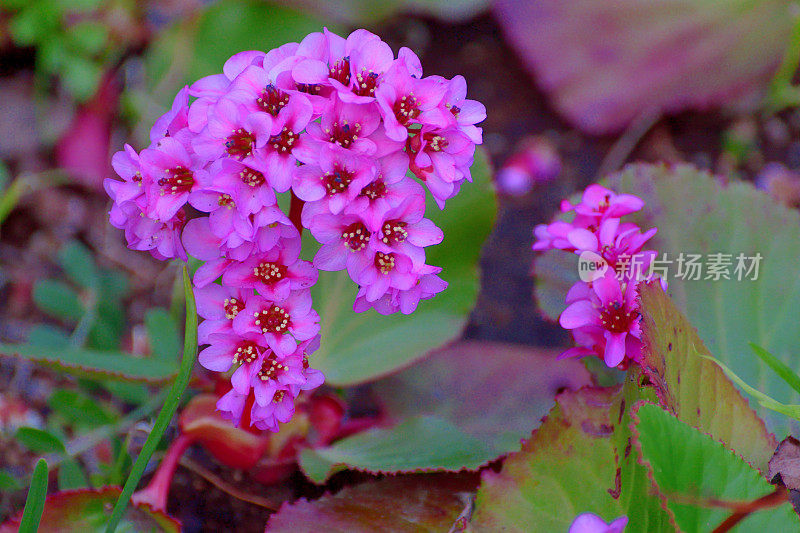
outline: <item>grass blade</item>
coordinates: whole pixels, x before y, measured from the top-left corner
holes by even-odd
[[[45,459],[40,459],[36,465],[33,475],[22,517],[19,529],[19,533],[37,533],[44,509],[47,492],[48,478],[48,467]]]
[[[749,343],[750,347],[759,358],[763,361],[796,392],[800,393],[800,377],[789,367],[769,352],[754,343]]]
[[[129,501],[141,478],[148,462],[159,443],[169,423],[177,409],[180,399],[188,384],[197,354],[197,321],[196,306],[190,279],[185,266],[183,272],[184,290],[186,302],[186,318],[184,344],[184,351],[179,371],[162,408],[144,445],[141,452],[137,458],[126,481],[121,494],[115,505],[106,529],[106,533],[113,533],[121,520],[129,503]]]

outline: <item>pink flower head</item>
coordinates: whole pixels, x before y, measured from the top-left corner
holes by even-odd
[[[341,270],[356,260],[357,255],[371,256],[372,249],[368,247],[372,233],[368,228],[363,219],[355,215],[343,215],[315,214],[312,206],[307,205],[308,209],[304,209],[304,216],[307,216],[309,230],[322,245],[315,256],[314,265],[321,270],[330,271]]]
[[[458,186],[462,180],[471,180],[470,169],[474,159],[475,146],[466,135],[457,129],[439,130],[423,128],[414,140],[418,147],[412,168],[420,179],[423,179],[440,208],[443,208],[446,200],[454,196],[458,191]]]
[[[216,333],[209,336],[210,345],[198,353],[198,360],[203,367],[216,372],[227,372],[235,365],[239,365],[231,377],[231,383],[238,394],[245,394],[249,392],[252,375],[260,369],[261,362],[268,352],[264,336],[257,333],[248,332],[243,334],[229,333]]]
[[[390,67],[394,59],[394,55],[390,47],[377,36],[362,28],[351,33],[346,39],[343,51],[337,51],[330,55],[344,54],[339,58],[330,57],[329,81],[343,101],[360,104],[374,102],[375,91],[379,84],[382,76]]]
[[[620,223],[620,218],[607,218],[601,222],[596,232],[581,228],[573,229],[567,233],[567,239],[577,253],[588,251],[594,252],[602,256],[614,267],[617,263],[617,259],[621,256],[632,256],[639,253],[646,241],[656,234],[658,228],[652,228],[643,234],[637,225],[630,223]]]
[[[185,213],[180,209],[171,220],[164,222],[152,219],[146,216],[136,202],[126,202],[121,204],[114,203],[109,214],[110,225],[124,230],[128,248],[135,250],[148,251],[156,258],[162,260],[177,258],[187,261],[186,252],[180,239],[180,235],[185,223]]]
[[[457,75],[450,81],[434,76],[433,78],[445,83],[447,88],[441,104],[450,114],[460,130],[475,144],[482,144],[482,130],[474,125],[484,120],[487,116],[485,106],[477,101],[466,99],[466,81],[463,76]]]
[[[180,142],[170,137],[165,137],[157,142],[153,147],[143,150],[141,154],[141,161],[142,171],[149,181],[148,192],[148,205],[147,214],[150,218],[166,221],[172,219],[176,212],[187,203],[191,193],[198,188],[198,181],[193,170],[196,166],[192,156]]]
[[[584,513],[577,516],[570,526],[568,533],[622,533],[628,522],[628,516],[623,516],[618,518],[609,523],[607,523],[600,517],[591,513]]]
[[[302,356],[293,354],[283,358],[279,358],[271,351],[261,362],[261,366],[258,371],[252,374],[252,386],[256,403],[260,405],[268,405],[272,400],[275,394],[279,390],[287,391],[292,386],[298,387],[305,384],[303,361]]]
[[[324,146],[319,153],[317,161],[318,165],[305,165],[297,170],[293,191],[301,199],[307,202],[321,202],[330,213],[338,214],[359,195],[363,188],[371,182],[374,178],[376,170],[374,162],[369,158],[357,156],[346,151],[335,150],[328,146]]]
[[[297,346],[297,341],[307,340],[314,337],[319,331],[319,317],[316,312],[311,309],[311,297],[308,290],[294,291],[286,300],[275,301],[259,296],[255,296],[249,300],[244,312],[239,314],[234,320],[234,331],[240,334],[251,332],[260,333],[264,335],[270,348],[278,355],[283,357],[295,351]]]
[[[239,394],[233,389],[231,389],[217,401],[216,407],[223,418],[231,421],[234,426],[238,427],[243,413],[247,398],[247,394]]]
[[[291,186],[298,160],[305,162],[315,159],[312,146],[309,146],[306,134],[302,133],[311,118],[312,108],[308,100],[304,98],[292,98],[273,122],[272,134],[264,148],[265,152],[264,158],[266,171],[270,177],[270,182],[278,192],[286,192]]]
[[[566,329],[574,330],[584,328],[602,328],[605,345],[602,356],[608,367],[616,367],[627,357],[632,360],[638,359],[639,353],[629,353],[626,347],[630,342],[637,343],[641,336],[640,325],[640,317],[636,300],[637,294],[635,281],[620,282],[610,270],[606,275],[592,282],[592,292],[587,299],[580,299],[570,304],[560,316],[559,323]]]
[[[274,394],[271,400],[264,405],[255,402],[251,411],[251,424],[260,429],[278,432],[279,428],[279,423],[285,423],[291,420],[295,410],[294,405],[295,398],[288,390],[278,390]]]
[[[129,145],[125,143],[123,151],[116,152],[112,158],[112,166],[122,181],[108,177],[104,181],[104,187],[107,193],[114,202],[121,203],[132,201],[144,194],[146,186],[149,184],[150,179],[145,179],[141,171],[141,164],[139,154]]]
[[[566,200],[562,201],[561,212],[568,212],[573,210],[578,214],[593,218],[597,221],[602,218],[615,217],[621,217],[639,211],[643,207],[644,203],[641,199],[633,195],[625,194],[618,194],[598,184],[593,184],[585,189],[580,202],[573,204]]]
[[[360,288],[354,303],[354,312],[363,312],[373,307],[380,314],[387,315],[399,311],[404,314],[410,314],[414,312],[419,302],[433,297],[449,285],[438,276],[442,268],[426,265],[418,271],[418,276],[413,286],[408,290],[390,289],[381,297],[372,301],[368,300],[367,295],[368,288],[364,287]]]
[[[424,247],[439,244],[444,238],[443,231],[428,219],[423,218],[425,207],[424,197],[416,196],[410,196],[405,202],[397,207],[386,212],[378,228],[375,228],[372,244],[375,249],[387,253],[395,252],[409,257],[418,269],[425,261]]]
[[[407,290],[413,286],[417,278],[411,259],[404,255],[392,252],[385,253],[378,251],[371,254],[363,254],[354,256],[355,260],[348,263],[348,272],[350,276],[363,291],[363,295],[369,303],[381,297],[390,289]]]
[[[316,283],[318,275],[317,271],[310,262],[299,260],[299,246],[277,246],[269,251],[253,255],[244,262],[231,264],[223,274],[223,283],[227,285],[255,289],[260,295],[272,300],[283,300],[289,297],[291,291],[309,288]]]
[[[150,139],[153,144],[167,136],[176,137],[181,130],[188,127],[189,93],[189,87],[186,86],[178,92],[169,111],[157,119],[150,131]]]
[[[450,120],[447,115],[439,106],[447,87],[433,78],[418,79],[412,76],[404,62],[397,61],[386,74],[383,82],[377,90],[376,95],[384,121],[387,136],[393,140],[405,142],[409,134],[408,128],[417,125],[426,125],[430,127],[442,128],[447,126]]]
[[[250,165],[231,159],[224,159],[211,168],[212,179],[209,185],[209,190],[223,194],[228,194],[237,210],[244,216],[252,215],[264,208],[275,205],[277,201],[274,188],[266,168],[257,161],[250,161]],[[203,211],[209,212],[213,210],[194,206]]]
[[[273,125],[271,114],[260,112],[252,113],[242,106],[230,99],[224,98],[218,101],[208,116],[208,123],[198,135],[193,137],[192,144],[194,150],[202,158],[207,161],[213,161],[223,156],[229,157],[247,163],[250,158],[259,158],[259,150],[265,146],[270,138]]]
[[[322,114],[320,123],[308,123],[307,132],[313,139],[318,151],[327,144],[333,145],[356,154],[368,156],[375,155],[378,151],[378,146],[374,140],[370,138],[377,130],[381,120],[380,115],[375,107],[343,102],[337,98],[332,98],[328,103]],[[303,160],[304,163],[312,163],[317,161],[315,156],[308,160]]]
[[[248,300],[254,293],[252,289],[247,289],[220,285],[212,283],[203,287],[194,287],[198,315],[204,319],[198,327],[198,344],[207,344],[210,335],[216,333],[233,333],[232,325],[234,319],[245,307]]]

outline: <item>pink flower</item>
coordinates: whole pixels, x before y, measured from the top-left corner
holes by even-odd
[[[279,358],[273,353],[269,353],[261,362],[261,368],[252,375],[252,386],[256,403],[260,405],[268,405],[278,390],[288,391],[291,386],[300,386],[305,384],[303,361],[302,356],[293,354],[283,358]]]
[[[112,158],[112,166],[116,172],[123,181],[111,178],[104,179],[104,187],[108,195],[117,203],[122,203],[132,201],[145,193],[145,186],[149,184],[150,179],[145,179],[141,171],[141,164],[139,154],[129,145],[125,143],[123,151],[116,152]]]
[[[328,103],[322,114],[320,123],[310,123],[307,127],[307,131],[316,146],[315,150],[320,150],[327,144],[331,144],[359,155],[370,156],[375,155],[378,151],[378,144],[369,136],[374,135],[380,124],[381,118],[375,106],[345,103],[337,98],[332,98]],[[317,162],[312,152],[309,159],[303,160],[304,164]]]
[[[207,124],[197,136],[193,137],[192,146],[196,153],[206,161],[212,161],[225,156],[248,163],[250,158],[258,159],[260,149],[264,148],[270,138],[273,125],[271,115],[262,112],[254,113],[248,112],[244,107],[229,99],[224,98],[218,101],[209,115]]]
[[[279,356],[285,356],[295,351],[297,346],[297,341],[307,340],[314,337],[319,331],[319,317],[316,312],[311,309],[311,297],[308,290],[294,291],[286,300],[275,301],[259,296],[255,296],[249,300],[244,312],[239,314],[234,320],[234,331],[240,334],[244,334],[252,332],[264,334],[270,348]]]
[[[627,357],[633,360],[638,359],[640,353],[629,353],[626,348],[629,343],[637,343],[641,336],[640,325],[640,317],[636,301],[637,294],[635,281],[619,282],[613,272],[607,272],[606,275],[592,282],[592,292],[587,299],[580,299],[570,304],[560,316],[559,322],[564,329],[602,328],[605,341],[603,358],[608,367],[616,367]]]
[[[375,165],[371,159],[351,154],[346,151],[337,151],[325,145],[318,154],[317,165],[306,165],[297,169],[293,190],[299,198],[307,202],[321,202],[325,209],[332,214],[338,214],[359,195],[363,188],[371,182],[374,178],[376,170]]]
[[[213,165],[209,173],[211,178],[210,183],[204,185],[210,192],[229,195],[235,207],[242,215],[247,216],[257,213],[263,208],[275,205],[277,200],[273,186],[266,168],[257,161],[250,161],[251,166],[232,159],[224,159]],[[194,205],[199,209],[206,212],[210,212],[214,210]],[[216,199],[212,194],[212,201]]]
[[[436,76],[431,77],[447,84],[447,90],[442,100],[442,105],[450,114],[460,130],[475,144],[481,144],[482,140],[482,130],[474,125],[486,119],[486,111],[485,106],[477,101],[466,99],[466,91],[467,93],[466,81],[463,76],[458,75],[448,81]]]
[[[227,372],[234,365],[240,365],[231,376],[231,382],[235,390],[240,394],[245,394],[249,392],[252,376],[260,367],[261,362],[268,351],[264,336],[257,333],[248,332],[243,334],[229,333],[216,333],[209,336],[210,345],[198,353],[198,360],[203,367],[216,372]]]
[[[475,145],[469,138],[456,128],[441,130],[423,128],[415,138],[415,143],[419,145],[415,156],[413,169],[419,178],[424,180],[427,186],[440,208],[444,207],[445,201],[457,194],[460,181],[471,180],[470,170],[473,160]]]
[[[374,232],[374,237],[371,241],[372,245],[376,250],[387,253],[398,253],[410,258],[417,269],[425,262],[425,247],[438,244],[443,240],[444,235],[441,229],[428,219],[423,218],[425,207],[424,197],[416,196],[409,196],[405,202],[397,207],[386,212],[379,226]]]
[[[310,209],[304,209],[304,214],[309,218],[308,227],[312,234],[322,245],[314,257],[314,265],[321,270],[330,271],[342,270],[354,261],[358,255],[371,256],[372,249],[368,248],[372,233],[361,218],[355,215],[344,215],[316,214]]]
[[[150,131],[150,139],[153,144],[166,136],[175,137],[182,130],[188,127],[189,93],[189,87],[186,86],[178,92],[169,111],[157,119]]]
[[[262,296],[271,300],[283,300],[289,297],[291,291],[309,288],[316,283],[318,275],[317,271],[310,262],[298,260],[300,247],[275,246],[272,250],[253,255],[244,262],[231,264],[223,274],[223,281],[225,285],[254,289]]]
[[[609,523],[607,523],[600,517],[591,513],[583,513],[575,518],[570,527],[568,533],[622,533],[628,522],[628,518],[624,516],[618,518]]]
[[[442,128],[447,126],[449,119],[439,106],[446,90],[446,85],[432,78],[418,79],[412,76],[404,62],[397,61],[385,75],[384,80],[375,93],[384,121],[387,136],[393,140],[405,142],[409,134],[408,128],[415,125],[426,125],[432,127]]]
[[[390,289],[381,297],[373,301],[367,299],[368,288],[364,287],[360,288],[354,303],[354,312],[362,312],[373,307],[380,314],[387,315],[399,311],[404,314],[412,314],[421,300],[429,299],[445,289],[448,284],[437,275],[442,268],[426,265],[418,271],[418,276],[412,288],[406,290]]]
[[[566,200],[561,202],[561,212],[568,212],[574,210],[577,214],[595,218],[599,222],[600,218],[615,217],[621,217],[639,211],[645,203],[639,198],[628,194],[618,194],[598,184],[593,184],[586,188],[579,203],[573,204]]]
[[[163,221],[170,220],[181,207],[186,204],[192,192],[199,187],[194,170],[196,166],[195,161],[183,145],[175,139],[166,137],[157,142],[154,147],[143,150],[141,154],[142,173],[148,178],[149,184],[147,191],[148,199],[147,213],[149,217]]]
[[[216,408],[219,410],[222,417],[231,421],[234,426],[239,426],[247,398],[247,394],[239,394],[233,389],[231,389],[217,401]]]
[[[298,160],[305,162],[314,160],[313,147],[309,145],[306,134],[302,133],[311,118],[312,112],[312,106],[306,98],[292,98],[273,122],[272,134],[264,148],[265,152],[264,160],[266,171],[270,177],[270,182],[278,192],[286,192],[291,186]]]
[[[274,394],[271,400],[264,405],[257,403],[254,404],[251,411],[251,416],[252,424],[260,429],[275,432],[279,431],[279,423],[287,423],[292,417],[295,410],[294,405],[295,397],[289,392],[285,390],[278,390]]]
[[[194,288],[198,315],[205,319],[198,326],[198,344],[207,344],[210,335],[216,333],[233,333],[232,325],[234,319],[245,307],[248,300],[254,293],[252,289],[246,289],[215,284],[210,284],[206,286]]]

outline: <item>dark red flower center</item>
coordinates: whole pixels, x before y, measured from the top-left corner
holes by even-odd
[[[387,274],[393,270],[395,266],[395,257],[393,253],[386,254],[382,252],[377,252],[374,259],[374,264],[377,269],[383,274]]]
[[[366,247],[369,241],[371,233],[362,222],[356,222],[344,228],[342,234],[342,238],[349,249],[354,252],[358,252]]]
[[[281,403],[284,398],[285,394],[285,391],[281,390],[277,391],[276,391],[273,397],[272,401],[275,403]]]
[[[285,93],[271,84],[265,87],[259,98],[257,98],[257,104],[261,110],[265,111],[273,116],[277,116],[282,108],[289,103],[289,95]]]
[[[218,205],[222,207],[226,207],[230,209],[235,208],[235,203],[231,196],[227,193],[223,193],[219,195],[218,201]]]
[[[393,245],[404,242],[407,239],[408,233],[406,229],[408,223],[398,220],[391,220],[385,222],[381,229],[381,240],[384,244]]]
[[[288,267],[282,264],[264,261],[254,267],[254,276],[262,282],[269,285],[277,282],[286,277]]]
[[[260,327],[262,333],[285,333],[291,324],[290,314],[280,306],[273,304],[273,305],[254,314],[254,321],[255,325]]]
[[[385,196],[386,191],[386,187],[382,179],[378,179],[370,184],[363,188],[359,195],[369,198],[372,201]]]
[[[326,190],[329,195],[337,194],[345,191],[353,180],[354,177],[352,173],[345,169],[336,167],[332,173],[327,173],[323,176],[323,180]]]
[[[356,77],[357,84],[351,89],[353,93],[359,96],[374,96],[375,90],[378,83],[379,75],[374,72],[363,69]]]
[[[628,332],[633,321],[638,318],[639,313],[635,311],[626,311],[624,304],[618,301],[615,301],[600,310],[601,322],[605,329],[613,333],[623,333]]]
[[[393,110],[396,118],[401,125],[407,125],[409,121],[416,118],[420,113],[417,103],[416,97],[411,94],[402,97],[395,102]]]
[[[350,70],[350,57],[344,57],[331,66],[329,72],[329,77],[338,81],[345,86],[349,86],[351,77]]]
[[[294,144],[298,138],[298,134],[294,133],[290,128],[284,127],[282,131],[277,135],[270,136],[269,143],[273,149],[282,154],[287,154],[291,153]]]
[[[242,311],[245,307],[243,302],[237,298],[231,297],[224,300],[223,306],[226,318],[231,320],[235,318],[241,310]]]
[[[349,148],[356,139],[357,141],[361,126],[359,123],[350,123],[343,121],[342,123],[334,122],[331,128],[327,129],[326,132],[329,136],[329,141],[345,148]]]
[[[263,185],[266,181],[266,179],[262,173],[256,170],[249,167],[245,167],[239,174],[242,182],[252,187],[257,187]]]
[[[233,364],[240,363],[244,364],[251,363],[257,359],[260,351],[264,349],[252,341],[243,341],[238,344],[233,357]]]
[[[180,166],[165,170],[166,177],[158,179],[158,185],[162,187],[162,193],[175,194],[180,194],[190,192],[194,183],[193,173],[188,169]]]
[[[228,138],[225,143],[227,153],[232,157],[239,159],[249,156],[253,153],[255,142],[255,138],[253,134],[241,128],[237,128]]]
[[[448,146],[448,141],[442,136],[433,132],[429,132],[422,135],[427,144],[426,146],[430,151],[438,152],[444,149]]]
[[[270,353],[270,355],[263,360],[261,367],[258,373],[258,378],[265,382],[271,380],[275,380],[280,373],[285,371],[289,368],[278,361],[274,353]]]

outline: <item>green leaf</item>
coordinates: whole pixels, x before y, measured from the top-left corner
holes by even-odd
[[[94,95],[100,80],[102,73],[102,66],[95,61],[79,55],[71,55],[69,59],[64,65],[61,74],[62,81],[75,98],[79,101],[85,101]]]
[[[8,492],[12,492],[17,490],[21,488],[22,484],[10,473],[5,469],[0,469],[0,490]]]
[[[115,271],[100,271],[100,288],[101,300],[109,300],[107,299],[119,300],[123,298],[128,294],[129,288],[129,282],[125,275]]]
[[[85,488],[88,486],[88,482],[80,465],[73,458],[63,458],[59,466],[58,477],[58,482],[59,490],[61,491]]]
[[[327,495],[312,501],[302,498],[293,503],[281,507],[280,511],[270,517],[266,530],[274,533],[295,533],[299,531],[347,531],[351,532],[382,531],[404,532],[409,531],[448,531],[462,512],[469,504],[469,498],[475,487],[475,476],[458,476],[449,474],[394,476],[379,480],[346,487],[333,495]]]
[[[47,348],[55,348],[60,349],[69,345],[70,339],[70,335],[63,330],[57,327],[45,324],[36,324],[30,330],[28,336],[28,344],[35,346]]]
[[[800,403],[800,395],[789,388],[756,357],[751,356],[750,342],[757,344],[791,367],[800,349],[800,269],[796,258],[800,256],[800,213],[781,205],[748,183],[738,182],[724,186],[708,174],[689,166],[631,165],[621,173],[608,179],[608,185],[619,192],[635,194],[645,201],[643,212],[630,219],[645,228],[658,227],[658,233],[648,244],[649,248],[668,254],[667,260],[676,261],[680,254],[732,253],[731,280],[685,280],[677,278],[677,263],[669,266],[669,292],[706,343],[708,351],[737,372],[748,383],[757,384],[759,389],[783,404]],[[538,299],[549,316],[557,316],[563,310],[566,281],[558,288],[545,289],[543,280],[537,286]],[[737,255],[754,256],[761,253],[758,280],[736,279],[735,270]],[[767,422],[769,428],[780,439],[797,428],[784,418],[758,406],[757,411]],[[569,262],[575,261],[574,254],[546,254],[536,261],[536,273],[552,278],[560,257]],[[577,281],[577,269],[570,263],[561,263],[562,274]]]
[[[661,288],[658,282],[639,284],[641,304],[644,369],[654,385],[661,404],[668,408],[682,421],[707,433],[741,455],[755,467],[764,470],[777,444],[763,422],[750,407],[735,387],[715,364],[701,357],[709,354],[696,331]]]
[[[763,361],[796,392],[800,393],[800,376],[784,363],[767,351],[760,347],[750,342],[750,346],[754,353]]]
[[[62,389],[55,392],[50,396],[48,403],[51,409],[55,412],[59,413],[68,423],[83,428],[93,428],[108,424],[113,422],[115,418],[111,413],[99,405],[97,400],[79,391]]]
[[[730,515],[732,511],[708,505],[712,501],[745,502],[755,500],[777,490],[753,468],[738,456],[710,437],[690,427],[656,405],[645,403],[639,405],[635,413],[635,442],[638,452],[646,463],[661,494],[665,495],[667,506],[674,515],[677,528],[688,533],[710,531],[720,524]],[[737,527],[742,531],[797,531],[800,527],[800,521],[787,500],[779,506],[749,514]]]
[[[141,357],[136,355],[119,352],[107,352],[71,347],[61,347],[57,349],[50,347],[27,344],[13,345],[0,344],[0,354],[20,357],[53,367],[65,372],[83,376],[142,381],[154,383],[163,382],[168,380],[175,375],[177,368],[153,357]]]
[[[82,317],[85,311],[78,294],[74,290],[64,283],[59,281],[46,279],[35,282],[33,296],[35,304],[44,312],[56,318],[67,321],[76,322]]]
[[[326,448],[305,449],[300,456],[300,465],[309,478],[318,483],[324,483],[333,473],[347,468],[373,473],[395,473],[476,470],[494,457],[494,452],[478,440],[464,433],[447,421],[436,417],[423,416],[408,419],[394,427],[386,429],[374,429],[345,438]]]
[[[30,2],[26,7],[16,14],[9,24],[9,29],[14,40],[18,46],[31,46],[35,44],[40,40],[52,33],[56,33],[60,22],[61,13],[46,2]]]
[[[787,405],[780,403],[746,383],[728,367],[718,360],[709,356],[703,356],[707,359],[716,363],[731,380],[735,382],[738,386],[757,400],[759,404],[768,409],[783,414],[796,420],[800,420],[800,405]]]
[[[486,470],[482,477],[482,483],[477,495],[475,512],[471,524],[475,531],[493,531],[526,532],[534,523],[539,531],[566,531],[577,514],[589,512],[599,515],[608,522],[626,513],[626,509],[608,492],[614,489],[616,472],[612,417],[617,389],[584,389],[580,391],[563,393],[558,396],[556,405],[530,439],[523,442],[521,451],[507,456],[500,474]]]
[[[82,489],[58,492],[48,497],[44,505],[44,511],[41,517],[41,531],[64,533],[98,533],[104,531],[113,504],[120,495],[120,489],[116,487],[105,487],[101,489]],[[182,530],[179,522],[162,512],[153,510],[146,504],[131,507],[125,515],[120,525],[120,530],[128,532],[168,533],[178,533]],[[19,522],[19,517],[14,517],[0,529],[1,533],[10,533],[17,530],[13,526]]]
[[[74,50],[81,54],[92,56],[97,55],[105,49],[108,39],[108,30],[106,26],[101,23],[87,20],[80,22],[69,27],[66,32],[67,42]]]
[[[573,359],[556,360],[557,351],[531,348],[525,346],[487,342],[465,341],[443,347],[405,370],[376,382],[371,387],[385,411],[394,421],[420,415],[435,416],[449,421],[463,432],[476,438],[495,451],[497,456],[519,449],[521,439],[527,437],[553,405],[555,395],[563,389],[575,390],[591,383],[591,377],[579,360]]]
[[[15,440],[33,452],[38,454],[55,453],[64,453],[66,450],[64,445],[59,438],[46,431],[30,427],[20,427],[15,434]]]
[[[147,311],[145,315],[145,323],[151,355],[156,358],[162,361],[166,361],[172,364],[177,360],[180,347],[180,339],[177,326],[168,311],[162,308],[154,308]]]
[[[479,149],[472,169],[473,183],[465,183],[459,195],[448,201],[445,211],[429,205],[425,214],[444,231],[444,243],[426,249],[428,264],[444,267],[441,276],[450,286],[431,300],[421,301],[416,311],[410,315],[395,314],[383,316],[372,310],[362,313],[354,313],[352,307],[357,289],[346,272],[321,273],[319,280],[312,290],[315,306],[321,317],[321,347],[310,358],[311,364],[323,372],[328,383],[337,386],[348,386],[373,380],[408,365],[428,352],[460,334],[476,298],[479,283],[477,266],[483,241],[491,230],[496,209],[488,162],[484,152]],[[305,240],[311,244],[311,237]]]
[[[73,282],[87,289],[96,289],[99,284],[99,273],[92,254],[83,244],[78,241],[71,241],[60,249],[57,256],[59,264]]]
[[[45,501],[47,493],[48,477],[48,468],[45,459],[40,459],[37,463],[33,473],[32,479],[23,513],[20,522],[19,533],[36,533],[39,529],[40,522],[45,505]]]
[[[178,374],[173,382],[168,396],[154,423],[151,431],[133,465],[119,498],[116,503],[106,528],[106,533],[113,533],[119,525],[124,515],[130,499],[137,486],[152,455],[158,446],[177,408],[191,376],[197,354],[197,316],[195,299],[187,269],[183,267],[183,276],[184,292],[186,303],[186,315],[185,324],[184,351]]]

